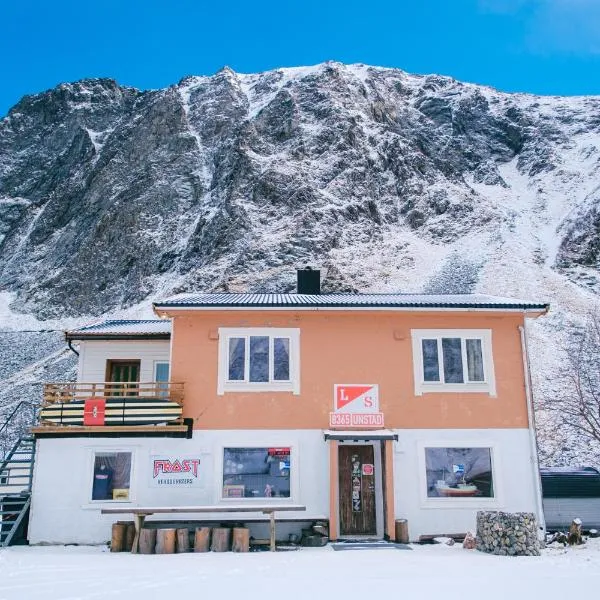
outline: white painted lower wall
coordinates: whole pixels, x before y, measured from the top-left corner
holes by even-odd
[[[117,520],[131,520],[131,515],[100,515],[100,508],[111,506],[176,506],[239,503],[239,499],[221,499],[223,447],[291,447],[291,495],[290,499],[272,498],[273,503],[305,504],[307,512],[281,514],[283,518],[312,519],[329,518],[329,449],[322,430],[217,430],[194,432],[193,439],[151,438],[50,438],[38,440],[29,531],[29,543],[103,543],[110,539],[111,524]],[[527,429],[484,430],[396,430],[399,439],[394,448],[395,516],[408,519],[411,540],[416,540],[420,535],[474,531],[476,511],[482,509],[535,512],[536,503],[534,479]],[[491,447],[493,457],[495,498],[430,499],[426,497],[424,448],[432,445],[462,447]],[[129,502],[91,502],[94,451],[132,451],[131,489]],[[200,462],[199,486],[190,488],[158,488],[152,484],[152,456],[199,456]],[[252,518],[265,519],[261,512],[253,513],[217,513],[209,516],[216,519],[246,521]],[[202,520],[206,515],[185,514],[178,517],[183,520]],[[160,515],[150,519],[166,520],[172,517]],[[263,498],[255,502],[269,502]]]
[[[417,540],[422,535],[476,532],[476,514],[478,510],[496,510],[508,512],[534,512],[540,521],[537,505],[533,458],[530,449],[528,429],[432,430],[423,429],[419,430],[398,430],[399,439],[394,448],[395,517],[408,519],[410,540]],[[428,498],[426,491],[425,468],[425,447],[491,447],[495,498]]]
[[[100,508],[111,506],[184,506],[240,503],[239,499],[221,499],[223,447],[290,447],[292,464],[291,475],[291,498],[272,498],[274,504],[290,503],[306,505],[307,512],[285,512],[285,518],[312,519],[325,518],[329,511],[329,461],[326,443],[321,430],[291,430],[287,431],[265,430],[220,430],[216,431],[195,431],[192,439],[154,438],[80,438],[38,439],[29,530],[29,543],[103,543],[110,539],[111,524],[118,520],[131,520],[131,515],[100,515]],[[93,467],[93,455],[95,450],[110,451],[132,451],[132,463],[130,502],[91,502]],[[160,455],[200,456],[200,487],[165,489],[153,487],[151,457]],[[214,519],[245,521],[252,518],[265,520],[267,516],[258,513],[216,513],[209,516]],[[206,519],[207,515],[186,514],[175,517],[183,520]],[[148,520],[170,520],[170,515],[158,515]],[[255,502],[262,504],[272,500],[263,498]],[[252,504],[251,498],[244,501]]]

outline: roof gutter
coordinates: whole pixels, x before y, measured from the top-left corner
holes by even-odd
[[[370,311],[429,312],[435,311],[454,312],[500,312],[523,313],[533,316],[541,316],[547,313],[550,305],[543,305],[539,307],[523,307],[513,306],[505,307],[501,306],[495,307],[463,306],[364,306],[349,305],[339,306],[309,306],[297,304],[291,304],[285,306],[263,305],[218,305],[210,306],[188,305],[153,305],[153,310],[158,316],[173,311],[220,311],[224,310],[233,311],[333,311]]]

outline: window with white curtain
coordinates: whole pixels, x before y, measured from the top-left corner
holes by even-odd
[[[299,394],[299,329],[279,328],[220,328],[219,335],[218,393],[222,394],[229,391],[288,391]]]
[[[412,330],[413,354],[416,395],[431,392],[446,392],[450,391],[471,392],[486,392],[493,396],[496,394],[495,387],[492,351],[492,341],[491,330]]]

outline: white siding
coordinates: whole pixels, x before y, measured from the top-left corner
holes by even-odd
[[[100,515],[101,506],[117,506],[115,502],[91,503],[93,460],[93,450],[132,451],[131,505],[146,506],[175,506],[217,504],[227,505],[233,501],[221,500],[223,447],[265,446],[270,447],[292,447],[291,499],[273,498],[276,503],[286,502],[305,505],[307,512],[285,513],[285,518],[312,519],[327,517],[329,510],[329,468],[328,449],[321,430],[294,430],[226,431],[194,432],[193,439],[153,438],[59,438],[38,440],[38,450],[34,474],[34,486],[29,531],[30,543],[103,543],[110,539],[111,524],[117,520],[132,519],[131,515]],[[151,456],[156,455],[178,455],[200,455],[200,487],[183,489],[163,489],[152,486]],[[267,519],[265,515],[258,513],[214,513],[209,517],[227,520]],[[178,517],[183,520],[207,518],[207,515],[193,515],[185,514]],[[151,519],[170,520],[173,515],[157,515]]]
[[[107,359],[126,360],[141,360],[140,382],[154,382],[154,362],[170,362],[170,340],[125,340],[103,341],[87,340],[81,342],[79,348],[80,353],[78,375],[78,381],[89,383],[101,382],[105,381]]]
[[[525,429],[475,429],[453,430],[396,430],[400,440],[395,444],[394,459],[395,517],[408,519],[410,540],[418,540],[419,536],[434,534],[476,532],[476,514],[478,510],[496,510],[510,512],[523,511],[537,513],[534,473],[529,441],[529,431]],[[488,447],[492,449],[492,463],[495,498],[426,498],[424,447],[446,445],[450,447]]]
[[[305,505],[307,512],[287,513],[282,518],[315,519],[329,517],[329,448],[321,430],[216,430],[194,432],[193,439],[150,438],[59,438],[38,440],[29,537],[31,543],[101,543],[110,539],[110,528],[113,521],[132,518],[127,515],[100,515],[100,508],[116,503],[90,503],[94,450],[132,451],[131,506],[178,506],[212,504],[226,505],[230,501],[221,499],[223,447],[263,446],[268,447],[291,447],[291,498],[273,500]],[[483,429],[479,430],[395,430],[400,438],[393,451],[395,499],[395,517],[408,519],[410,538],[415,541],[422,535],[475,531],[476,513],[480,509],[536,512],[534,477],[527,429]],[[431,499],[426,497],[424,465],[424,447],[441,444],[458,447],[492,447],[495,498]],[[152,455],[200,456],[200,487],[181,489],[152,487]],[[212,518],[244,521],[254,518],[266,518],[260,513],[241,514],[215,513]],[[202,515],[185,515],[179,519],[203,519]],[[170,520],[171,515],[156,515],[151,519]]]

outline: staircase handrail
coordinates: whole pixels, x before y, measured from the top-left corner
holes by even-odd
[[[35,415],[36,415],[35,410],[38,407],[35,403],[24,400],[21,400],[17,405],[3,423],[0,427],[0,435],[5,430],[19,411],[22,406],[27,406],[34,409],[33,414],[34,416],[31,424],[34,425],[36,420]]]

